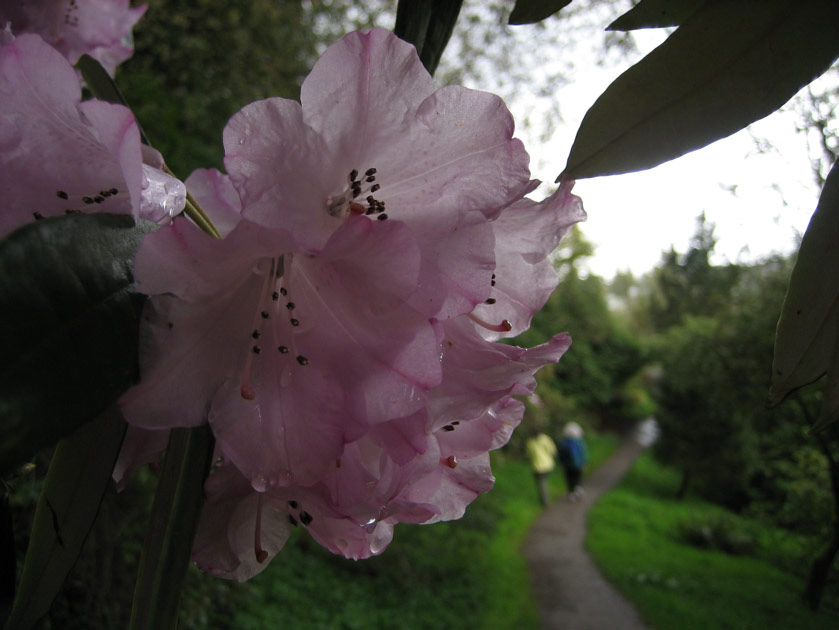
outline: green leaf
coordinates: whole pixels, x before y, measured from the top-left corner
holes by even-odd
[[[518,25],[536,23],[541,21],[556,13],[569,4],[572,0],[517,0],[513,10],[509,18],[508,23],[512,25]]]
[[[784,302],[776,333],[769,404],[778,404],[792,391],[816,380],[829,371],[839,373],[836,351],[839,328],[839,283],[835,274],[839,266],[839,248],[835,247],[839,239],[839,168],[834,165],[825,183],[818,204],[803,238]]]
[[[127,426],[115,404],[99,417],[60,442],[54,454],[37,507],[18,593],[5,630],[26,630],[47,613],[82,549],[98,513],[102,498],[110,482],[112,473]]]
[[[623,173],[650,168],[729,135],[776,110],[802,87],[827,69],[839,53],[839,3],[834,0],[729,0],[709,2],[692,15],[661,45],[615,80],[588,111],[575,138],[562,178],[581,178]]]
[[[106,409],[126,389],[137,380],[138,372],[138,330],[144,297],[134,290],[132,274],[133,257],[143,235],[157,227],[147,221],[136,227],[130,216],[98,214],[86,215],[76,214],[33,222],[14,232],[0,243],[0,373],[0,427],[3,437],[0,447],[0,474],[5,474],[40,449],[54,443]]]
[[[683,22],[706,2],[706,0],[642,0],[608,26],[606,30],[629,31],[638,29],[670,27],[679,25]]]
[[[398,4],[394,33],[402,39],[414,45],[417,49],[421,61],[429,73],[433,75],[452,33],[462,4],[462,0],[401,0]]]
[[[177,625],[178,608],[203,500],[203,485],[212,460],[214,440],[208,424],[192,429],[179,428],[171,431],[139,568],[133,603],[130,630],[175,630]]]
[[[99,61],[84,53],[79,60],[76,65],[92,95],[97,99],[130,107],[115,82],[100,63]],[[137,123],[143,144],[151,145],[138,120]]]

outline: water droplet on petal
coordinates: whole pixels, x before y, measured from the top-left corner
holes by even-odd
[[[262,473],[258,473],[251,481],[252,487],[258,492],[265,492],[268,487],[268,479],[266,475]]]

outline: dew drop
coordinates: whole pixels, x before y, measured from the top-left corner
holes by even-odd
[[[263,473],[259,473],[251,480],[251,484],[255,491],[262,493],[266,491],[268,487],[268,481],[267,477]]]

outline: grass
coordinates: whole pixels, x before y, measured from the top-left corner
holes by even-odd
[[[602,498],[589,514],[588,549],[608,579],[636,606],[645,620],[657,630],[704,630],[708,628],[808,630],[839,628],[839,589],[828,587],[820,612],[813,612],[802,604],[800,598],[804,583],[804,551],[811,547],[811,541],[726,512],[720,508],[694,499],[674,500],[679,476],[644,454],[617,488]]]
[[[239,630],[257,630],[289,627],[314,630],[463,628],[536,630],[539,626],[538,611],[531,592],[526,563],[519,550],[529,528],[540,512],[535,485],[528,464],[498,452],[493,453],[493,470],[497,480],[494,489],[476,499],[462,520],[429,526],[397,525],[393,544],[380,556],[359,562],[347,561],[324,550],[299,531],[263,573],[241,586],[216,611],[186,627],[233,627]],[[593,466],[613,451],[618,441],[613,437],[593,437],[587,441]],[[552,476],[552,490],[556,495],[565,491],[559,471]]]

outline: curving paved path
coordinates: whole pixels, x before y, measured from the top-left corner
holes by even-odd
[[[588,510],[600,496],[618,482],[641,453],[656,438],[654,420],[640,424],[634,436],[625,439],[614,455],[583,481],[587,493],[581,501],[575,503],[565,499],[557,501],[542,514],[533,526],[522,549],[529,565],[534,595],[539,605],[543,630],[647,630],[636,610],[603,578],[593,561],[584,550]]]

